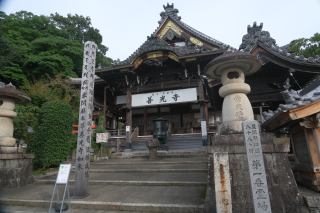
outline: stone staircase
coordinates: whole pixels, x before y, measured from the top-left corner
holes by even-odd
[[[202,148],[202,138],[201,134],[173,134],[169,139],[168,144],[169,150],[194,149],[198,149]],[[134,142],[132,146],[132,150],[134,151],[138,151],[149,150],[146,146],[146,142],[152,138],[151,134],[150,136],[138,136],[136,140]]]
[[[187,213],[204,212],[204,205],[207,183],[208,163],[208,159],[206,155],[201,154],[197,156],[178,158],[162,158],[158,160],[148,160],[143,158],[123,159],[113,159],[98,161],[91,164],[90,170],[89,191],[90,195],[83,199],[71,200],[71,205],[74,209],[68,212],[110,212],[180,212]],[[1,192],[0,199],[0,212],[48,212],[50,202],[56,177],[56,174],[36,179],[34,184],[9,191]],[[70,194],[71,198],[73,194],[74,174],[74,169],[70,175],[69,181]],[[60,200],[62,197],[63,186],[59,186]]]

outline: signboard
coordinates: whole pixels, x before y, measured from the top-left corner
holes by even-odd
[[[71,164],[60,164],[58,175],[56,181],[57,184],[67,184],[70,172],[71,166]]]
[[[138,94],[132,95],[132,107],[136,107],[153,105],[170,104],[176,103],[187,102],[197,101],[197,89],[195,88],[190,88],[186,89],[174,90],[169,91],[165,91],[150,93]]]
[[[130,126],[126,126],[126,132],[130,132]]]
[[[53,202],[55,191],[57,191],[57,194],[58,204],[60,203],[59,199],[59,195],[58,188],[57,184],[65,184],[65,187],[63,196],[62,201],[61,203],[63,204],[65,199],[65,196],[66,192],[67,192],[69,204],[68,208],[66,211],[62,211],[63,205],[61,205],[60,207],[60,211],[58,212],[65,212],[70,210],[74,208],[71,207],[70,200],[70,196],[68,182],[70,172],[71,168],[71,164],[60,164],[59,170],[54,188],[52,198],[50,204],[49,211],[47,212],[51,213],[55,213],[56,212],[56,208],[55,211],[51,211],[51,209]]]
[[[202,136],[207,136],[207,132],[206,121],[201,121],[201,124]]]
[[[272,213],[271,208],[269,195],[266,176],[262,151],[260,138],[259,125],[258,121],[250,120],[244,120],[243,123],[243,127],[245,143],[247,153],[247,157],[249,168],[250,179],[253,199],[254,208],[255,212],[259,212]]]
[[[96,136],[96,143],[107,143],[108,141],[108,139],[109,133],[97,133]]]

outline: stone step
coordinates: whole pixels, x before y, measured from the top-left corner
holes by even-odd
[[[94,165],[141,165],[139,164],[146,165],[150,165],[167,164],[206,164],[209,162],[206,160],[204,161],[190,161],[178,162],[170,161],[172,162],[158,161],[151,161],[133,162],[129,161],[117,163],[107,162],[101,162],[100,164],[99,160],[96,164],[95,162]]]
[[[0,213],[48,213],[48,211],[49,207],[38,207],[20,206],[13,206],[3,205],[1,206],[0,207]],[[119,211],[111,211],[101,210],[97,210],[91,209],[93,210],[87,209],[74,209],[69,210],[68,213],[119,213]],[[121,213],[138,213],[140,212],[132,211],[121,211]],[[54,211],[53,207],[51,211]]]
[[[204,205],[172,204],[164,204],[142,203],[130,203],[112,202],[78,201],[72,201],[70,202],[72,209],[67,212],[72,213],[118,213],[119,211],[122,213],[133,213],[146,212],[169,213],[204,213]],[[0,206],[5,209],[0,209],[0,213],[47,213],[50,206],[50,201],[42,200],[17,200],[16,206],[4,205]],[[15,202],[11,199],[0,199],[0,203],[12,203]],[[53,206],[57,206],[57,202],[53,202]],[[54,212],[54,208],[52,208],[50,212]],[[10,210],[12,209],[20,209],[18,210]],[[33,206],[27,206],[28,204]]]
[[[181,149],[175,149],[167,151],[158,151],[158,154],[159,158],[182,158],[182,157],[186,158],[203,157],[207,157],[206,151],[202,146],[201,148],[197,148],[185,149],[187,148]],[[132,152],[125,152],[111,153],[108,157],[111,159],[124,159],[131,158],[129,159],[136,158],[149,158],[149,150],[142,150],[134,151],[134,148]]]
[[[141,173],[90,173],[89,181],[90,180],[97,181],[101,180],[108,181],[157,181],[176,182],[178,181],[181,182],[206,182],[207,180],[207,172],[197,172],[195,173]],[[44,178],[39,178],[39,180],[56,180],[58,174],[54,174],[54,175],[43,177]],[[74,181],[75,177],[75,173],[71,173],[69,179]]]
[[[122,211],[163,212],[203,212],[203,206],[205,195],[205,191],[206,187],[168,186],[143,186],[107,185],[89,185],[89,196],[86,197],[80,200],[71,200],[71,207],[78,209],[88,209]],[[54,184],[32,184],[25,187],[3,192],[1,192],[0,205],[6,205],[44,207],[49,207],[50,202],[52,195]],[[61,200],[64,187],[63,185],[59,185],[59,196]],[[73,185],[69,185],[70,196],[73,197]]]
[[[207,186],[207,182],[182,182],[176,181],[172,182],[162,181],[118,181],[112,180],[114,181],[104,180],[89,180],[89,184],[92,185],[116,185],[135,186],[185,186],[192,187]],[[36,180],[35,183],[38,184],[49,184],[54,185],[56,180]],[[73,185],[75,181],[69,179],[68,184]]]
[[[90,173],[177,173],[181,172],[182,173],[187,173],[204,172],[208,172],[208,169],[90,169]],[[76,170],[71,170],[71,173],[74,173],[75,171]]]
[[[133,166],[131,165],[109,165],[93,164],[90,166],[90,170],[93,169],[132,169],[132,168],[140,170],[138,169],[206,169],[208,168],[207,164],[189,164],[191,165],[185,164],[137,164]]]

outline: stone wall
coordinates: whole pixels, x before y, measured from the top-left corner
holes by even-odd
[[[32,159],[34,158],[34,154],[25,154],[25,148],[11,147],[0,147],[0,191],[4,191],[12,189],[21,187],[34,182],[33,175]]]
[[[215,201],[214,175],[213,156],[213,152],[227,152],[229,159],[230,179],[232,203],[232,213],[252,213],[254,212],[249,172],[246,153],[246,149],[244,145],[244,141],[242,133],[237,135],[224,135],[214,136],[213,138],[215,146],[207,147],[207,152],[209,155],[209,166],[207,194],[206,198],[205,209],[206,212],[216,212]],[[273,213],[297,213],[307,213],[309,212],[298,189],[296,182],[292,173],[287,154],[289,147],[287,144],[273,144],[272,134],[261,134],[261,142],[266,172],[269,195]]]

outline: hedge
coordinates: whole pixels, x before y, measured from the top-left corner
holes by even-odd
[[[72,111],[71,107],[66,102],[59,100],[55,100],[44,103],[42,106],[40,113],[40,125],[38,128],[34,141],[30,142],[27,148],[27,153],[34,153],[35,157],[33,163],[34,168],[41,168],[45,169],[54,165],[57,165],[66,160],[71,147],[72,127],[72,122],[73,118]]]

